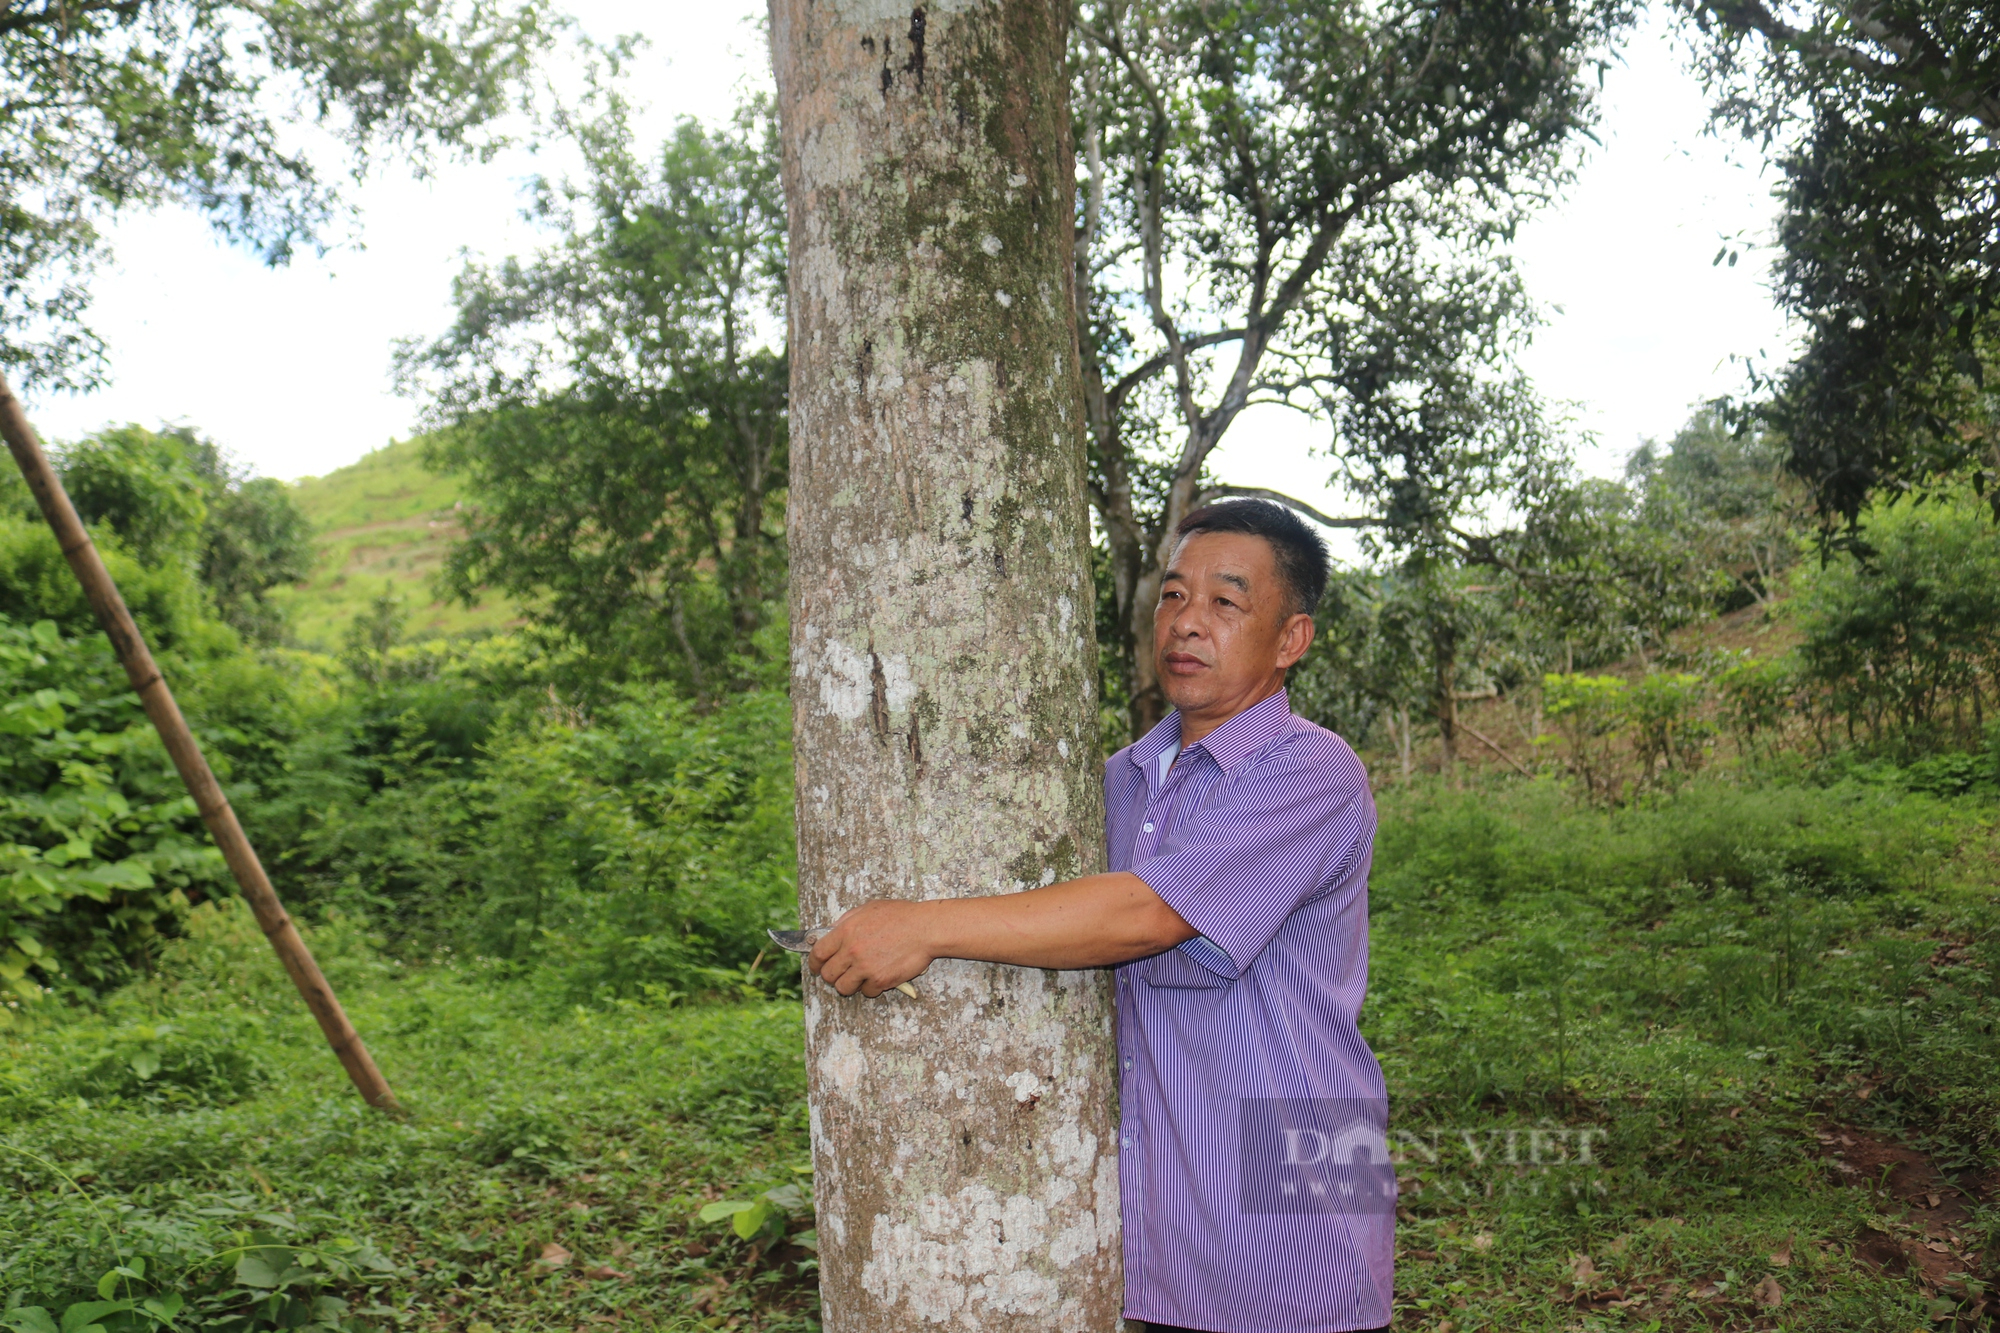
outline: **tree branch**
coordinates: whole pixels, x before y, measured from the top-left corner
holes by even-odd
[[[1361,529],[1384,526],[1386,519],[1369,516],[1333,517],[1302,501],[1278,491],[1258,487],[1216,486],[1205,489],[1196,497],[1193,507],[1199,508],[1221,499],[1234,498],[1261,499],[1284,505],[1325,527],[1337,529]]]
[[[1964,85],[1949,54],[1924,31],[1897,31],[1875,6],[1851,4],[1844,9],[1853,26],[1898,57],[1894,62],[1885,60],[1853,44],[1831,39],[1816,31],[1796,27],[1779,18],[1760,0],[1710,0],[1696,4],[1728,27],[1758,32],[1772,43],[1806,57],[1830,61],[1912,93],[1957,114],[1968,115],[1980,121],[1990,133],[2000,132],[2000,98],[1970,90],[1953,95],[1954,84]]]

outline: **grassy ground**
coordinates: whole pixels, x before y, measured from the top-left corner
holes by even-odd
[[[430,584],[460,528],[454,513],[463,492],[457,479],[432,474],[422,466],[420,440],[392,444],[324,477],[305,479],[295,484],[294,498],[317,530],[321,561],[310,580],[277,593],[298,639],[308,647],[337,648],[347,623],[388,587],[404,600],[410,637],[421,639],[505,626],[517,618],[513,603],[497,596],[472,609],[440,600]]]
[[[1386,791],[1374,886],[1373,991],[1364,1023],[1390,1077],[1403,1184],[1397,1327],[1433,1330],[1910,1330],[1982,1323],[1999,1225],[1993,1167],[2000,1136],[2000,1021],[1991,805],[1863,786],[1742,788],[1718,779],[1614,813],[1579,807],[1551,783],[1511,781],[1457,794],[1422,784]],[[395,1122],[359,1109],[243,918],[216,913],[168,955],[159,977],[90,1012],[15,1027],[0,1065],[0,1302],[44,1304],[106,1299],[186,1298],[179,1327],[271,1327],[219,1320],[262,1308],[282,1327],[367,1325],[487,1333],[514,1329],[812,1327],[812,1221],[789,1186],[807,1184],[797,1008],[763,1001],[574,1011],[463,965],[404,969],[381,960],[353,929],[323,927],[315,941],[411,1115]],[[777,1204],[744,1216],[746,1239],[712,1205],[767,1196]]]

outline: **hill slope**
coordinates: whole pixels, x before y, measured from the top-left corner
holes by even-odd
[[[419,640],[505,626],[518,621],[518,607],[509,599],[496,595],[471,608],[441,600],[432,583],[449,547],[462,531],[456,513],[463,486],[457,478],[434,474],[423,466],[421,440],[394,443],[324,477],[304,479],[294,484],[293,497],[314,526],[321,559],[309,580],[274,594],[289,615],[293,632],[304,645],[324,649],[337,648],[350,621],[387,588],[403,600],[408,638]]]

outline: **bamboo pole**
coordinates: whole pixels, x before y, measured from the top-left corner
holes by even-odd
[[[370,1105],[390,1112],[400,1109],[393,1095],[277,895],[84,526],[47,459],[19,401],[4,378],[0,376],[0,430],[141,701],[266,936],[357,1090]]]

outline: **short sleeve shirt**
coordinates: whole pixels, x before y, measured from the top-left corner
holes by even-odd
[[[1127,1318],[1223,1333],[1345,1333],[1391,1322],[1394,1169],[1388,1169],[1388,1199],[1345,1206],[1295,1201],[1296,1181],[1323,1188],[1308,1163],[1346,1157],[1348,1132],[1331,1126],[1270,1130],[1269,1116],[1356,1115],[1368,1123],[1353,1161],[1385,1161],[1386,1092],[1380,1066],[1357,1028],[1367,969],[1367,879],[1376,819],[1365,770],[1343,739],[1295,716],[1281,691],[1183,749],[1176,714],[1107,762],[1106,797],[1111,869],[1135,872],[1201,934],[1177,948],[1117,968],[1121,1100],[1120,1161]]]

